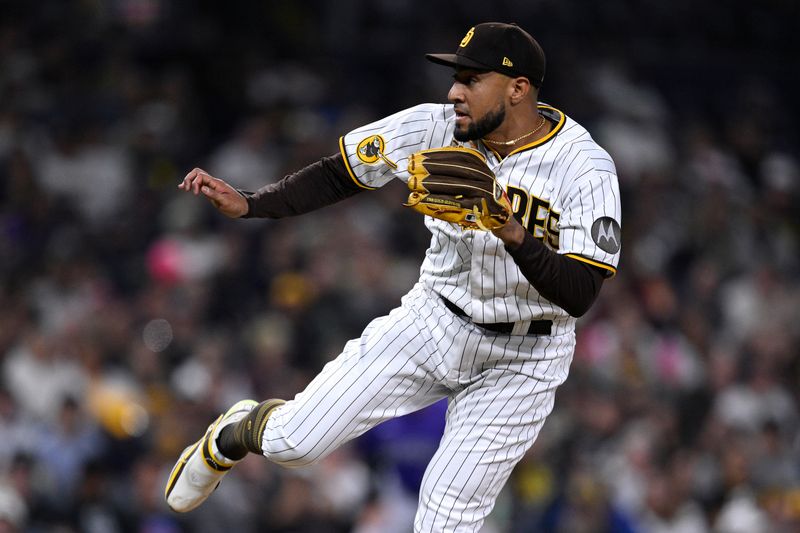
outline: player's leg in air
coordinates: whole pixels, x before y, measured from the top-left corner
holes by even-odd
[[[291,401],[269,400],[260,403],[250,400],[240,401],[213,422],[201,439],[184,450],[169,477],[165,492],[167,503],[174,511],[185,512],[192,510],[206,500],[229,470],[249,452],[261,454],[272,462],[289,467],[309,465],[321,459],[341,445],[383,421],[421,409],[446,396],[451,391],[440,383],[443,371],[436,342],[425,329],[425,321],[420,316],[442,316],[445,311],[431,303],[422,289],[415,289],[405,298],[406,304],[369,324],[360,338],[349,341],[340,355],[326,365],[317,377]]]

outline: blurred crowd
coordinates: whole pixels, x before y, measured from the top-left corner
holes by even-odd
[[[549,56],[548,72],[541,98],[584,124],[616,160],[623,197],[623,252],[618,276],[605,284],[597,304],[579,323],[577,348],[570,375],[537,442],[516,469],[483,530],[488,533],[556,532],[759,533],[800,531],[800,357],[800,144],[796,96],[796,8],[793,2],[596,2],[458,2],[399,0],[196,2],[169,0],[0,2],[0,532],[40,533],[305,532],[409,532],[421,475],[444,427],[444,403],[380,426],[308,469],[286,470],[249,455],[200,510],[181,516],[168,511],[162,499],[166,476],[182,449],[200,436],[212,419],[240,398],[291,398],[373,318],[393,308],[416,279],[428,238],[420,216],[401,206],[406,189],[401,182],[293,220],[226,220],[206,202],[175,188],[185,172],[198,165],[245,190],[253,190],[337,150],[339,134],[420,101],[445,101],[450,73],[425,63],[423,52],[451,51],[471,24],[488,20],[516,21],[539,39]]]

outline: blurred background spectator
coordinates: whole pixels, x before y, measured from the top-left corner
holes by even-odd
[[[790,532],[800,530],[800,356],[800,145],[796,91],[799,7],[793,2],[530,1],[510,2],[386,0],[195,2],[168,0],[73,1],[67,2],[0,2],[0,436],[0,531],[17,532],[361,532],[408,531],[421,473],[443,430],[444,404],[377,428],[311,469],[289,472],[250,456],[198,512],[176,516],[163,504],[162,487],[176,456],[218,413],[240,398],[291,397],[371,319],[393,308],[415,279],[428,238],[420,217],[401,206],[405,188],[400,182],[296,220],[230,221],[174,188],[191,167],[203,166],[245,189],[254,189],[337,150],[337,137],[354,127],[421,101],[445,101],[450,74],[424,61],[425,51],[449,51],[470,25],[487,20],[515,21],[535,35],[548,53],[548,72],[541,98],[582,122],[616,159],[623,196],[623,257],[618,278],[607,283],[595,307],[581,321],[572,372],[537,443],[515,470],[483,532]]]

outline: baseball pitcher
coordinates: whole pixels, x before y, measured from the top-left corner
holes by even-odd
[[[553,406],[556,388],[566,380],[574,349],[576,318],[585,313],[596,299],[604,280],[615,275],[620,253],[620,197],[614,162],[582,126],[558,109],[537,100],[545,72],[545,55],[536,40],[515,24],[483,23],[470,28],[453,54],[428,54],[427,59],[455,70],[447,104],[420,104],[349,132],[340,138],[338,152],[253,193],[239,190],[198,168],[188,173],[178,188],[205,197],[226,216],[278,218],[303,214],[400,178],[409,185],[405,205],[422,213],[432,236],[416,283],[389,315],[375,319],[292,400],[240,401],[210,425],[206,434],[182,453],[168,480],[165,499],[173,510],[187,513],[207,499],[227,472],[248,453],[256,453],[277,464],[292,467],[312,464],[333,450],[385,420],[419,410],[447,396],[449,404],[444,436],[424,475],[414,527],[417,532],[478,531],[517,462],[533,444]]]

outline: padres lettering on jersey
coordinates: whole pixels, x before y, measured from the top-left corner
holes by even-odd
[[[555,125],[547,136],[518,148],[503,159],[481,142],[469,144],[485,155],[498,180],[507,189],[516,218],[536,237],[560,253],[603,269],[610,276],[615,275],[620,253],[621,213],[618,182],[613,161],[582,126],[555,108],[539,104],[539,111]],[[433,235],[421,269],[421,281],[466,311],[475,322],[484,323],[542,319],[554,320],[555,333],[573,330],[575,320],[562,309],[542,297],[522,275],[500,240],[491,233],[463,230],[459,226],[426,216],[425,223]],[[394,178],[408,180],[407,159],[418,150],[455,144],[453,137],[454,110],[451,105],[421,104],[355,130],[340,138],[340,147],[352,178],[359,186],[371,189],[383,186]]]

